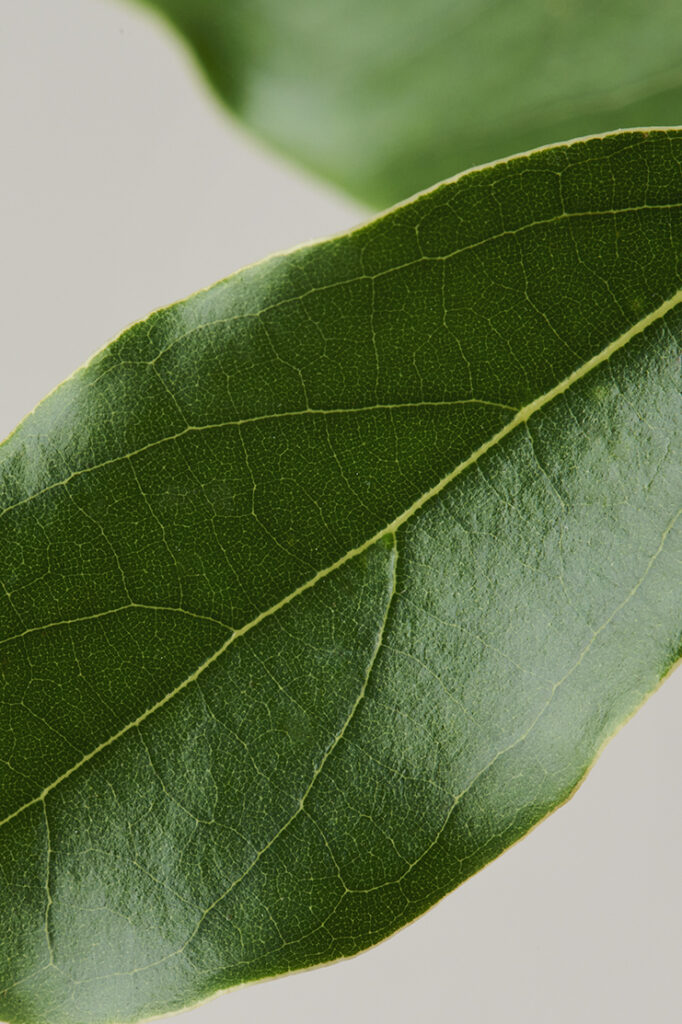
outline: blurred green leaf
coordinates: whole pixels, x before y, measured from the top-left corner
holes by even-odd
[[[251,0],[147,0],[169,17],[191,44],[218,93],[248,125],[283,152],[353,194],[376,205],[391,203],[464,169],[526,149],[585,134],[644,125],[677,125],[682,119],[682,6],[675,0],[496,0]]]

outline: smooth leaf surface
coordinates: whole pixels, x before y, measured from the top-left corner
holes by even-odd
[[[0,1018],[13,1022],[125,1021],[182,1007],[224,988],[354,954],[404,925],[497,855],[570,795],[607,739],[656,687],[682,654],[680,599],[682,528],[682,134],[663,131],[596,138],[542,151],[463,175],[347,235],[269,259],[132,327],[44,401],[0,448],[0,915]]]
[[[457,171],[519,151],[581,135],[643,125],[679,124],[682,110],[682,70],[679,41],[682,30],[682,9],[676,0],[576,0],[420,0],[212,0],[146,0],[170,19],[192,46],[216,90],[245,122],[281,150],[358,197],[380,206],[402,199]]]

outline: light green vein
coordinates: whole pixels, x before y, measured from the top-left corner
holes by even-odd
[[[129,976],[145,972],[161,965],[176,957],[184,951],[196,936],[208,915],[250,875],[266,852],[272,848],[304,810],[306,802],[331,755],[341,742],[365,697],[378,655],[383,645],[383,640],[392,604],[396,593],[398,553],[397,539],[394,535],[391,556],[391,590],[386,596],[386,604],[375,642],[369,658],[362,684],[352,705],[341,726],[327,747],[314,771],[306,789],[298,800],[294,811],[265,845],[260,848],[240,876],[233,881],[211,904],[201,911],[201,915],[189,935],[179,948],[157,960],[130,971],[98,976],[96,980],[102,980],[112,977]],[[339,878],[346,892],[351,892],[348,888],[339,874]]]
[[[225,653],[232,643],[314,586],[321,580],[387,536],[394,533],[461,474],[472,466],[518,427],[526,422],[549,403],[564,393],[593,370],[605,363],[617,352],[652,325],[682,304],[682,288],[554,387],[524,407],[501,429],[431,488],[424,493],[394,520],[355,548],[348,551],[332,564],[320,570],[308,580],[250,621],[233,632],[227,640],[192,673],[165,696],[108,739],[100,744],[68,770],[43,789],[41,793],[27,802],[0,821],[1,828],[29,808],[37,804],[66,779],[132,729],[137,727],[191,684]]]
[[[382,643],[392,603],[396,592],[398,554],[397,541],[394,535],[391,556],[391,589],[387,596],[386,605],[375,644],[370,656],[362,684],[355,700],[342,725],[330,743],[315,769],[308,785],[298,801],[296,809],[270,840],[258,852],[241,876],[237,879],[207,907],[192,933],[181,947],[186,948],[198,931],[208,914],[245,880],[263,856],[289,828],[303,810],[306,802],[317,780],[320,776],[328,760],[343,738],[365,697],[367,690]]]
[[[663,551],[668,538],[682,515],[682,509],[679,509],[669,522],[662,534],[659,544],[647,563],[645,570],[624,598],[593,633],[590,639],[567,672],[553,683],[547,699],[538,710],[525,730],[509,744],[501,749],[485,764],[474,775],[454,797],[440,828],[434,838],[402,875],[372,889],[354,889],[348,891],[353,893],[370,892],[389,885],[399,884],[406,878],[437,844],[444,833],[456,808],[479,780],[505,755],[510,753],[528,739],[539,722],[551,706],[558,690],[579,668],[602,634],[613,621],[627,606],[647,579],[652,569]]]
[[[181,614],[191,618],[212,623],[226,630],[232,630],[231,626],[223,621],[212,616],[194,612],[180,607],[170,606],[154,605],[136,602],[130,602],[123,605],[78,617],[45,623],[26,628],[22,632],[8,636],[0,640],[0,647],[6,644],[26,637],[33,634],[56,628],[92,622],[131,610],[140,610],[164,613],[172,613]]]
[[[402,264],[397,264],[375,274],[364,274],[318,286],[263,307],[255,311],[200,323],[179,335],[147,365],[152,365],[179,343],[206,329],[250,318],[259,319],[266,313],[292,303],[300,302],[313,295],[329,290],[354,284],[363,280],[372,281],[424,262],[444,262],[509,236],[515,236],[530,229],[583,218],[608,216],[612,217],[651,210],[678,210],[682,203],[646,204],[609,209],[566,211],[548,218],[542,218],[490,235],[441,255],[423,255]],[[154,447],[176,440],[189,433],[216,429],[290,417],[313,415],[336,415],[368,412],[383,409],[414,408],[433,406],[477,404],[516,411],[515,407],[486,399],[470,398],[450,401],[423,401],[410,403],[380,404],[365,407],[326,409],[307,408],[273,413],[231,421],[197,426],[189,425],[177,433],[155,440],[142,447],[80,470],[0,510],[0,519],[7,513],[32,501],[80,476],[137,456]],[[226,285],[253,268],[248,267],[213,286],[210,290]],[[393,208],[381,216],[355,229],[358,233],[379,222],[395,210]],[[319,246],[317,241],[290,251],[295,252]],[[423,195],[430,194],[449,182],[443,182]],[[476,174],[487,170],[484,166],[466,174]],[[17,430],[0,444],[1,449]],[[266,259],[262,263],[278,259],[274,256]]]
[[[141,447],[73,472],[68,476],[45,487],[6,507],[0,511],[0,518],[12,511],[60,487],[65,486],[77,478],[137,457],[152,449],[178,440],[190,434],[209,432],[232,427],[239,428],[246,425],[283,419],[313,416],[332,416],[358,414],[381,411],[478,405],[515,412],[517,407],[496,401],[476,398],[376,404],[352,408],[308,408],[289,410],[236,420],[194,425],[190,424],[174,434],[156,439]]]
[[[366,894],[397,885],[404,881],[438,843],[446,830],[456,808],[482,777],[506,754],[512,751],[528,738],[551,704],[558,690],[580,666],[602,633],[632,599],[645,581],[662,552],[669,535],[682,515],[681,508],[666,526],[656,550],[650,558],[642,575],[623,599],[596,630],[569,670],[553,684],[548,697],[523,733],[499,751],[479,769],[461,790],[453,797],[442,824],[432,840],[402,874],[381,884],[367,888],[348,888],[339,871],[338,876],[346,894]],[[195,937],[209,914],[246,879],[264,855],[280,838],[304,809],[305,803],[331,754],[341,741],[364,698],[377,657],[382,645],[391,604],[396,591],[397,579],[397,538],[394,538],[393,584],[377,639],[361,689],[343,725],[326,750],[294,812],[267,843],[259,851],[243,873],[205,909],[189,935],[181,946],[157,960],[129,971],[97,976],[97,980],[136,975],[160,966],[184,952]],[[325,842],[334,861],[334,855],[317,823],[311,818]]]

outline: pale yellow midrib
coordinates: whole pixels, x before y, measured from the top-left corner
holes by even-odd
[[[220,658],[232,643],[326,577],[388,535],[394,533],[428,502],[437,495],[458,476],[477,462],[515,429],[597,367],[606,362],[633,339],[682,303],[682,288],[638,322],[549,391],[524,407],[502,428],[390,523],[356,548],[350,550],[330,566],[322,569],[307,581],[249,622],[235,630],[222,645],[190,675],[164,697],[85,756],[71,768],[56,779],[39,794],[0,821],[1,828],[29,808],[43,801],[50,792],[98,754],[132,729],[138,726],[192,683],[212,664]]]

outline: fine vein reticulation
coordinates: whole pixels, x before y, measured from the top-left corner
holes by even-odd
[[[682,289],[657,309],[577,370],[553,389],[518,412],[511,421],[438,483],[414,502],[411,507],[360,546],[346,553],[332,565],[324,568],[294,591],[241,627],[233,631],[225,642],[204,661],[197,669],[154,705],[86,755],[63,775],[51,782],[38,796],[13,812],[0,822],[0,828],[33,803],[40,801],[63,780],[130,729],[136,727],[196,679],[211,664],[224,653],[237,637],[241,636],[329,574],[385,537],[391,536],[429,500],[434,497],[462,472],[473,464],[512,430],[525,422],[551,400],[564,392],[576,381],[608,359],[628,342],[682,303]],[[55,625],[69,625],[69,620],[61,623],[53,623],[33,628],[39,630]],[[157,609],[161,610],[182,611],[184,609]],[[137,606],[127,605],[122,610]]]
[[[682,321],[682,143],[675,131],[617,134],[544,150],[456,178],[345,236],[267,260],[131,328],[43,402],[0,448],[0,711],[6,743],[0,761],[0,912],[0,1016],[13,1021],[131,1020],[190,1004],[222,988],[349,955],[390,934],[485,864],[571,794],[607,738],[650,693],[680,656],[680,341]]]

